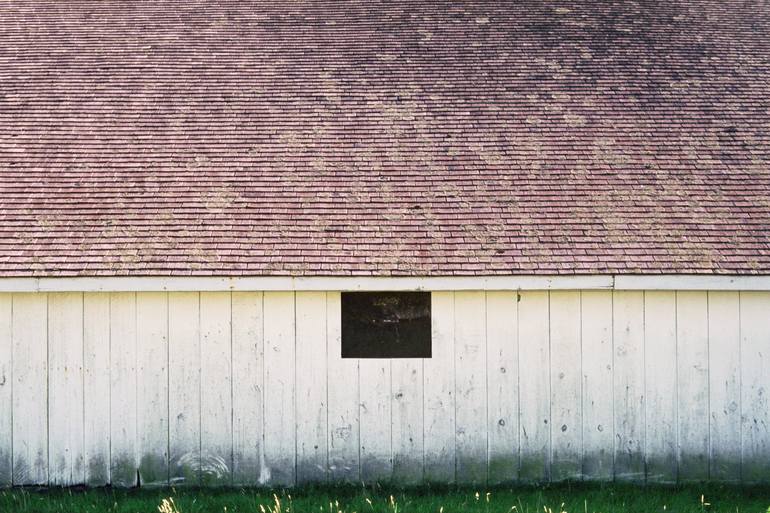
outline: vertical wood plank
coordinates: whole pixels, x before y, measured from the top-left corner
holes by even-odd
[[[232,411],[232,400],[233,392],[231,380],[232,375],[231,318],[231,296],[229,292],[200,292],[201,353],[201,482],[204,486],[225,485],[232,485],[232,456],[233,452]]]
[[[328,456],[327,449],[327,395],[326,382],[327,378],[326,307],[326,292],[296,292],[296,364],[297,388],[296,392],[297,408],[297,483],[321,483],[326,481]]]
[[[237,486],[245,486],[268,483],[266,476],[262,475],[263,445],[263,402],[262,391],[264,370],[263,365],[263,296],[261,292],[232,292],[232,309],[233,383],[234,389],[233,402],[233,483]]]
[[[737,482],[740,478],[741,445],[740,378],[740,313],[738,292],[719,292],[713,291],[708,293],[709,311],[708,325],[709,339],[710,441],[710,477],[715,480],[731,482]]]
[[[48,296],[43,293],[14,293],[12,298],[13,388],[13,485],[48,485],[48,438],[47,427],[48,423],[47,400],[47,316]]]
[[[579,291],[550,291],[550,316],[551,402],[551,480],[579,479],[582,474],[582,397],[581,326],[581,299]]]
[[[391,442],[392,438],[391,389],[391,359],[359,359],[360,419],[360,440],[361,480],[365,483],[378,483],[391,480],[393,475],[392,452]]]
[[[290,486],[295,484],[296,480],[295,360],[295,300],[293,292],[264,292],[265,393],[265,437],[264,450],[266,466],[270,473],[270,484],[276,486]]]
[[[488,472],[490,485],[511,482],[518,478],[519,460],[518,363],[518,308],[517,293],[510,291],[491,291],[486,293],[487,365],[488,387],[488,424],[489,448],[488,455],[489,467]]]
[[[106,293],[85,293],[83,300],[84,385],[84,439],[85,481],[90,486],[103,486],[110,483],[110,420],[109,416],[110,406],[110,295]]]
[[[168,294],[164,292],[137,293],[137,370],[138,374],[137,387],[137,400],[138,410],[137,419],[138,433],[139,477],[141,486],[163,485],[168,484],[169,475],[168,452],[168,436],[169,432],[168,413]]]
[[[644,415],[644,293],[640,291],[615,291],[613,295],[614,385],[615,425],[615,478],[622,480],[644,480]]]
[[[392,373],[392,407],[393,473],[393,481],[399,484],[408,485],[421,483],[423,478],[423,388],[422,359],[393,359],[391,363]]]
[[[199,297],[198,292],[175,292],[168,295],[169,334],[169,439],[170,483],[177,485],[198,485],[200,481],[200,419],[201,369]]]
[[[455,360],[455,347],[454,322],[455,300],[453,291],[431,293],[432,341],[432,358],[424,360],[424,426],[425,478],[426,482],[451,483],[455,482],[455,446],[456,440],[455,417],[455,382],[454,378]]]
[[[708,335],[708,310],[707,293],[703,291],[678,291],[677,295],[677,332],[678,394],[677,398],[679,454],[679,481],[703,481],[709,479],[709,386],[708,363],[709,356]]]
[[[49,437],[49,483],[55,486],[71,486],[85,483],[84,449],[83,346],[83,293],[55,293],[49,295],[48,318],[48,350],[49,378],[48,383]]]
[[[677,369],[677,308],[676,293],[672,291],[646,291],[645,296],[645,362],[646,414],[645,425],[646,441],[645,448],[647,472],[647,480],[654,482],[670,483],[677,480],[677,415],[676,411]]]
[[[487,479],[487,418],[486,401],[487,395],[486,380],[486,297],[484,291],[455,292],[455,369],[456,389],[455,393],[456,407],[456,477],[458,482],[473,484],[484,484]]]
[[[520,410],[520,479],[524,481],[543,481],[550,479],[550,404],[549,297],[547,291],[524,291],[520,293],[519,310],[519,376]]]
[[[742,479],[744,483],[765,483],[770,481],[770,403],[768,399],[770,392],[770,292],[740,292],[741,365],[742,453]]]
[[[137,449],[137,363],[136,293],[110,293],[110,300],[110,419],[111,432],[110,456],[111,482],[113,486],[124,487],[132,487],[137,485],[138,454]]]
[[[586,479],[607,480],[613,478],[613,389],[613,346],[612,335],[613,318],[612,291],[581,291],[581,303],[583,382],[583,474]]]
[[[328,354],[327,366],[329,370],[328,375],[328,429],[329,479],[338,482],[356,482],[360,480],[360,435],[359,412],[360,408],[358,359],[341,359],[341,297],[339,292],[327,292],[327,332]]]
[[[12,434],[13,430],[12,413],[12,388],[13,384],[12,363],[12,335],[11,331],[12,297],[10,293],[0,293],[0,488],[11,486],[13,482],[12,449]]]

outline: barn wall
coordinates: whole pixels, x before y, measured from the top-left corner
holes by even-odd
[[[433,358],[422,360],[341,360],[338,292],[0,293],[0,486],[42,484],[62,485],[259,484],[288,485],[326,480],[471,483],[581,479],[652,481],[716,480],[753,482],[770,480],[770,292],[614,291],[433,292]]]

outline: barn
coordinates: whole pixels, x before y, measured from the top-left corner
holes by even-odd
[[[325,482],[485,484],[579,480],[768,482],[770,477],[770,12],[764,3],[699,0],[663,2],[378,0],[270,2],[11,0],[0,5],[0,486],[294,485]]]

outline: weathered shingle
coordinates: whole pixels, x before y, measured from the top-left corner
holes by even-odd
[[[543,1],[480,2],[408,1],[246,2],[163,1],[143,2],[5,2],[0,7],[0,275],[426,275],[632,273],[770,273],[770,6],[766,2],[674,1],[667,2]]]

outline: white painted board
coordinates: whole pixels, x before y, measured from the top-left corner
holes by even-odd
[[[579,291],[550,291],[550,326],[551,396],[551,480],[555,481],[580,479],[582,472],[582,409],[581,312],[581,297]]]
[[[613,478],[613,431],[614,419],[613,410],[613,333],[612,293],[608,291],[581,291],[581,325],[583,384],[582,416],[583,420],[583,468],[582,473],[585,479],[606,480]]]
[[[327,478],[328,456],[327,437],[327,391],[326,292],[296,292],[296,369],[297,433],[297,483],[324,483]]]
[[[526,482],[550,480],[550,362],[549,339],[549,297],[547,291],[521,291],[520,295],[519,308],[519,343],[520,459],[520,479]]]
[[[231,307],[231,296],[229,292],[200,292],[201,385],[201,483],[205,486],[232,486],[232,460],[233,456],[232,405],[233,390],[232,386]]]
[[[110,466],[111,482],[114,487],[132,487],[137,485],[138,467],[137,400],[137,356],[136,301],[136,293],[117,293],[110,293]]]
[[[644,431],[645,427],[644,374],[644,292],[630,291],[614,291],[613,297],[614,321],[613,325],[614,355],[614,398],[615,416],[615,478],[621,480],[630,480],[639,481],[644,479]]]
[[[770,292],[741,292],[740,297],[741,368],[742,452],[742,482],[747,483],[770,483],[770,302]]]
[[[455,482],[455,445],[456,441],[455,416],[455,347],[454,325],[455,297],[454,292],[432,292],[431,297],[432,339],[431,358],[424,361],[423,373],[424,377],[424,430],[425,478],[426,482],[449,483]]]
[[[391,363],[392,377],[391,397],[393,460],[393,482],[403,485],[411,485],[421,483],[423,478],[423,360],[414,358],[404,358],[402,359],[393,359]]]
[[[455,343],[456,459],[456,478],[459,483],[480,484],[487,482],[487,418],[486,399],[487,395],[486,316],[486,297],[484,291],[455,292]]]
[[[13,384],[12,359],[12,296],[8,293],[1,293],[0,298],[0,488],[8,487],[12,485],[13,466],[12,461],[12,434],[13,430],[12,413],[12,388]]]
[[[237,486],[246,486],[260,484],[267,484],[266,476],[262,474],[263,446],[263,403],[262,390],[264,373],[263,336],[263,296],[261,292],[232,292],[232,328],[233,374],[232,379],[234,387],[233,402],[233,484]]]
[[[359,482],[361,477],[360,472],[360,426],[359,422],[360,406],[359,384],[360,380],[358,359],[341,357],[341,297],[339,292],[327,292],[327,336],[328,352],[327,356],[328,380],[328,431],[329,479],[338,482]]]
[[[137,293],[136,301],[137,335],[137,450],[139,461],[139,477],[141,486],[156,486],[168,484],[169,475],[168,448],[168,294],[164,292]]]
[[[708,331],[709,335],[709,343],[710,441],[710,479],[731,482],[740,481],[741,443],[741,415],[740,406],[741,400],[740,377],[740,316],[739,293],[730,291],[713,291],[708,293],[709,313]]]
[[[35,293],[19,293],[13,295],[12,303],[13,377],[13,485],[47,485],[49,478],[48,474],[47,355],[47,295]]]
[[[374,359],[359,359],[359,380],[360,406],[359,410],[360,424],[360,440],[361,478],[362,482],[370,484],[390,481],[393,476],[392,444],[391,385],[391,359]]]
[[[709,479],[709,380],[708,369],[709,359],[708,326],[708,297],[706,291],[677,291],[677,387],[678,395],[677,402],[679,453],[679,480],[700,482]]]
[[[199,485],[201,476],[201,440],[200,436],[201,360],[199,302],[199,292],[175,292],[168,295],[169,379],[169,447],[170,483],[176,486],[183,485]]]
[[[83,293],[53,293],[49,295],[48,314],[48,364],[49,460],[49,483],[54,486],[72,486],[85,483],[84,447],[83,346]]]
[[[486,293],[487,370],[488,388],[488,457],[489,465],[488,472],[490,484],[500,484],[514,481],[518,478],[519,460],[518,363],[518,297],[515,291],[491,291]]]
[[[646,291],[645,296],[645,368],[646,410],[645,427],[646,437],[645,452],[647,475],[647,481],[654,482],[671,483],[677,480],[678,457],[677,440],[677,361],[677,306],[676,293],[672,291]]]
[[[296,438],[295,371],[295,298],[293,292],[266,292],[264,296],[265,392],[264,396],[265,412],[265,435],[264,450],[266,470],[270,472],[270,483],[275,486],[293,486],[296,482]]]
[[[110,420],[109,416],[110,404],[110,293],[90,293],[84,293],[83,302],[84,406],[84,441],[85,481],[90,486],[103,486],[110,483]]]

